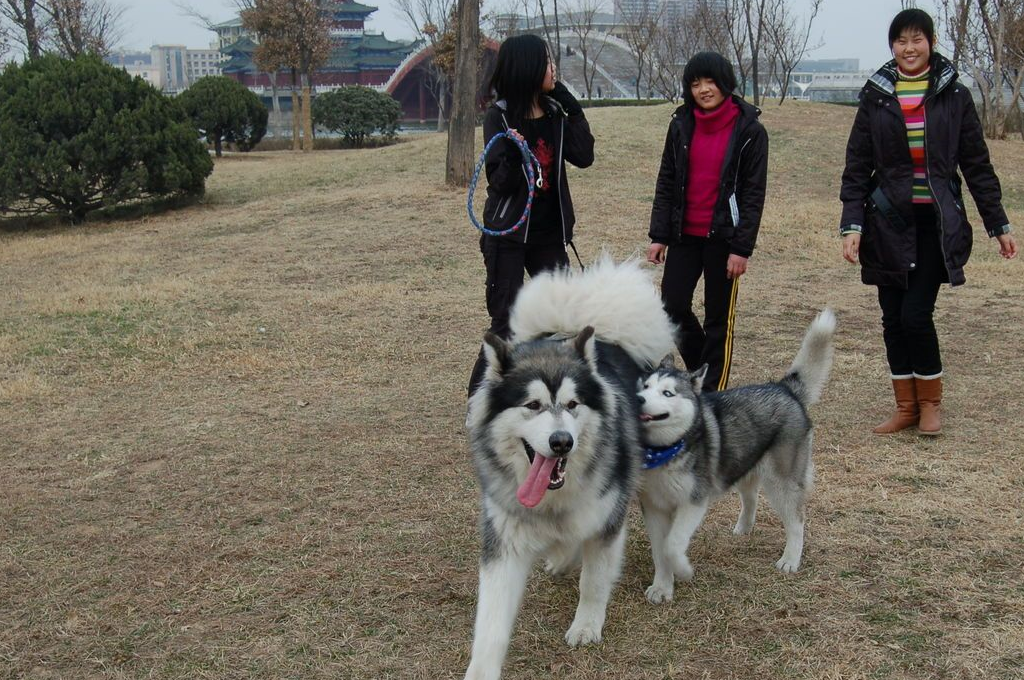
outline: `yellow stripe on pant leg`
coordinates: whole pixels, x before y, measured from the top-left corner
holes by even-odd
[[[725,342],[725,348],[722,371],[717,389],[720,391],[725,390],[728,383],[728,379],[731,366],[731,360],[733,345],[734,326],[736,303],[738,295],[739,277],[732,280],[732,288],[728,312],[727,328]]]

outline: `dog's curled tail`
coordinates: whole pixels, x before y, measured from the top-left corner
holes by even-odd
[[[638,260],[632,259],[616,264],[607,253],[582,272],[565,269],[543,273],[531,278],[519,292],[511,312],[510,325],[515,342],[524,341],[547,335],[573,337],[587,326],[592,326],[598,339],[620,346],[640,365],[656,366],[663,357],[675,349],[675,328],[664,310],[659,292],[653,283],[649,272],[642,269]]]
[[[836,318],[832,311],[827,308],[820,312],[808,328],[799,351],[783,381],[800,399],[806,406],[816,403],[820,398],[828,378],[833,359],[833,347],[832,340],[836,326]]]

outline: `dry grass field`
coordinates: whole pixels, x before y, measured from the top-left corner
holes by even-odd
[[[203,203],[155,216],[94,221],[81,227],[0,228],[0,678],[288,678],[293,679],[460,678],[468,661],[477,576],[476,489],[463,427],[465,382],[486,323],[478,239],[464,214],[464,193],[442,187],[445,137],[421,134],[382,150],[244,154],[219,159]],[[979,228],[966,286],[941,292],[937,318],[946,366],[945,435],[928,441],[909,433],[882,439],[868,432],[891,406],[874,293],[840,257],[837,197],[843,147],[854,109],[788,102],[763,112],[771,138],[770,195],[757,252],[741,287],[733,385],[777,376],[788,366],[808,321],[827,303],[839,316],[836,366],[822,403],[815,407],[817,487],[811,504],[804,567],[787,577],[772,568],[783,546],[782,526],[767,509],[751,537],[733,537],[736,497],[715,506],[691,547],[697,580],[677,589],[675,603],[652,608],[643,597],[653,569],[637,511],[631,517],[625,571],[610,604],[603,644],[572,651],[561,641],[577,601],[575,581],[533,575],[505,664],[511,680],[860,678],[1001,679],[1024,678],[1024,444],[1019,429],[1024,378],[1024,284],[1020,261],[1004,262]],[[606,248],[619,259],[644,249],[654,177],[671,107],[592,110],[598,161],[588,171],[570,170],[584,261]],[[1024,143],[991,143],[1013,224],[1024,225]]]

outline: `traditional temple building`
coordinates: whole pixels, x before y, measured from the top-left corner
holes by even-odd
[[[377,8],[349,0],[340,0],[331,6],[332,22],[331,36],[333,48],[327,62],[318,69],[313,77],[313,86],[336,86],[357,84],[372,86],[382,86],[406,58],[422,46],[417,42],[391,41],[380,34],[366,33],[365,21]],[[222,73],[250,87],[270,87],[269,75],[258,70],[252,60],[256,44],[237,19],[213,27],[220,39],[222,53],[227,57],[220,66]],[[277,86],[288,86],[292,74],[282,71],[277,78]]]

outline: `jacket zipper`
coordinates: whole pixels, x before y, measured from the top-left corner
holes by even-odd
[[[526,243],[528,237],[530,218],[532,215],[528,216],[524,231],[523,242]],[[514,196],[509,196],[505,204],[505,208],[501,213],[499,219],[503,217]],[[529,176],[525,167],[521,163],[521,170],[524,176],[525,181],[529,186]],[[505,127],[505,132],[509,131],[510,127],[503,111],[502,116],[502,121]]]
[[[736,194],[743,152],[744,152],[746,147],[752,140],[752,138],[748,138],[741,148],[737,157],[737,165],[735,174],[732,194],[729,199],[731,217],[732,215],[732,203],[737,202],[735,216],[733,220],[733,225],[736,229],[739,225],[739,214],[738,201],[736,201]]]
[[[928,138],[927,107],[927,98],[922,104],[925,129],[924,134],[925,169],[929,188],[933,202],[937,209],[940,241],[940,249],[943,259],[943,266],[947,273],[948,280],[952,281],[953,279],[949,269],[944,244],[944,221],[941,204],[934,190],[932,183],[932,174],[929,168]]]
[[[556,183],[556,196],[559,203],[562,233],[563,233],[563,247],[567,246],[568,240],[566,236],[566,232],[563,203],[561,199],[561,177],[557,175],[561,172],[564,140],[565,122],[565,117],[563,116],[560,121],[560,130],[559,149],[557,163],[552,170],[556,175],[555,181]]]

